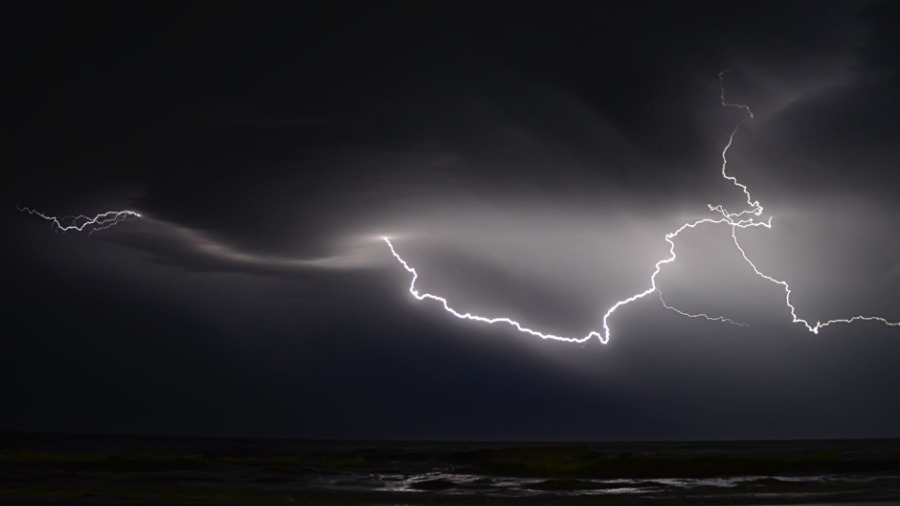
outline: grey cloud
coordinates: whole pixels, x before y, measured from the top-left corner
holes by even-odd
[[[337,253],[326,256],[307,258],[292,258],[245,250],[214,237],[210,234],[184,226],[149,217],[145,217],[108,235],[106,240],[136,249],[149,255],[154,262],[200,272],[241,272],[249,274],[272,275],[296,273],[300,271],[312,269],[338,270],[355,269],[375,266],[381,259],[381,255],[373,254],[373,249],[379,242],[375,237],[344,240]]]

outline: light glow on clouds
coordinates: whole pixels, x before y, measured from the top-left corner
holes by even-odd
[[[689,313],[666,303],[661,290],[657,286],[656,279],[664,266],[677,260],[675,239],[685,230],[707,225],[725,225],[730,227],[732,240],[744,260],[753,270],[756,275],[770,282],[783,287],[785,291],[785,303],[790,310],[793,323],[802,323],[812,334],[817,334],[821,328],[838,323],[848,324],[859,321],[874,321],[890,326],[900,327],[900,322],[892,322],[880,316],[857,315],[845,318],[838,318],[812,324],[805,319],[798,317],[795,306],[791,302],[791,290],[789,284],[762,272],[748,256],[738,240],[737,230],[760,226],[771,230],[772,216],[762,221],[763,206],[753,198],[747,185],[743,184],[727,172],[728,152],[740,127],[745,122],[755,118],[749,105],[727,102],[725,92],[724,76],[730,69],[719,72],[721,106],[728,108],[736,108],[745,112],[745,117],[734,126],[721,153],[721,176],[740,189],[745,196],[747,207],[739,212],[730,212],[722,205],[707,204],[708,209],[719,214],[722,218],[706,218],[686,223],[664,237],[669,246],[669,256],[655,263],[648,288],[616,302],[604,313],[602,320],[602,331],[593,330],[583,337],[567,337],[532,329],[509,317],[486,317],[454,309],[445,297],[421,291],[415,286],[420,274],[401,257],[388,237],[383,238],[392,255],[411,276],[409,293],[418,300],[430,300],[440,303],[445,311],[458,318],[491,324],[501,324],[514,327],[517,331],[541,338],[571,343],[583,343],[595,337],[605,344],[609,341],[611,334],[609,319],[617,309],[654,293],[658,294],[660,301],[664,307],[682,316],[742,326],[748,325],[723,316],[711,316],[705,313]]]
[[[602,343],[607,344],[612,334],[610,318],[620,308],[655,293],[663,307],[682,316],[745,327],[749,324],[720,315],[713,315],[703,312],[691,313],[667,303],[656,280],[664,267],[676,261],[676,240],[682,232],[700,227],[724,226],[730,228],[731,239],[744,261],[757,276],[784,289],[786,305],[790,311],[792,322],[801,324],[810,332],[816,334],[824,327],[840,323],[847,324],[862,321],[878,322],[888,326],[900,327],[900,322],[893,322],[879,316],[857,315],[812,323],[798,316],[797,311],[791,300],[792,291],[788,283],[763,272],[750,258],[741,245],[738,236],[738,229],[759,228],[772,229],[772,217],[762,218],[764,207],[752,196],[748,187],[728,172],[728,153],[741,126],[755,116],[749,105],[727,102],[725,91],[725,76],[730,69],[719,72],[721,107],[741,110],[745,116],[735,124],[721,153],[721,176],[738,188],[745,197],[746,208],[733,213],[720,204],[706,206],[718,215],[686,222],[663,237],[668,244],[668,255],[655,263],[647,288],[615,302],[603,314],[601,330],[593,330],[583,337],[568,337],[533,329],[512,318],[504,316],[489,317],[455,309],[445,297],[421,291],[416,286],[420,274],[398,252],[390,237],[382,237],[391,254],[411,276],[408,292],[418,300],[429,300],[439,303],[445,311],[458,318],[490,324],[501,324],[513,327],[519,332],[541,338],[571,343],[583,343],[595,337]],[[350,253],[313,259],[300,259],[266,256],[241,250],[209,236],[202,232],[174,224],[145,218],[143,221],[159,226],[163,234],[156,237],[155,241],[173,240],[193,253],[231,263],[280,269],[325,268],[335,269],[364,267],[371,264],[372,259],[365,246],[356,245]],[[27,207],[17,206],[18,211],[42,218],[51,223],[56,230],[64,232],[94,232],[107,229],[131,218],[143,218],[142,214],[132,210],[107,211],[91,216],[82,215],[59,217],[51,216]]]

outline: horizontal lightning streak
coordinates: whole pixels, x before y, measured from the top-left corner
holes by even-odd
[[[764,221],[755,219],[763,214],[763,206],[752,197],[748,187],[727,171],[727,155],[741,126],[755,117],[748,105],[726,102],[724,76],[731,68],[719,72],[721,103],[723,107],[742,109],[747,114],[733,128],[721,153],[721,175],[744,193],[748,208],[738,212],[730,212],[722,205],[707,205],[708,209],[719,214],[721,218],[707,218],[684,224],[674,231],[664,235],[669,247],[669,256],[657,262],[650,277],[650,286],[645,290],[618,301],[607,310],[602,319],[602,332],[593,331],[580,338],[566,337],[534,330],[509,317],[487,317],[461,312],[451,307],[446,298],[430,293],[421,293],[416,287],[418,273],[398,253],[388,237],[383,238],[395,259],[412,275],[408,291],[418,300],[431,300],[441,303],[444,310],[458,318],[493,324],[503,324],[511,326],[521,332],[541,338],[573,343],[583,343],[595,336],[604,344],[608,343],[611,333],[608,320],[617,309],[657,292],[661,303],[665,308],[687,317],[744,326],[749,325],[721,316],[711,316],[705,313],[692,314],[672,306],[666,302],[656,284],[656,279],[663,266],[676,260],[674,239],[683,231],[703,225],[728,225],[735,245],[744,259],[752,268],[757,275],[784,288],[786,293],[785,301],[790,310],[794,323],[801,323],[811,332],[815,334],[823,327],[837,323],[851,323],[857,321],[875,321],[891,326],[900,326],[900,322],[891,322],[884,318],[875,316],[854,316],[849,318],[829,320],[812,325],[806,320],[799,318],[790,300],[791,290],[787,282],[776,279],[761,272],[749,258],[737,239],[737,229],[760,227],[771,229],[771,217]]]
[[[110,228],[122,221],[132,217],[136,218],[140,218],[141,214],[132,210],[109,211],[103,212],[91,217],[83,215],[71,216],[66,216],[61,218],[50,216],[33,209],[26,207],[17,205],[17,210],[28,214],[37,216],[52,223],[54,227],[63,232],[74,231],[81,232],[87,229],[89,233]]]
[[[659,298],[663,307],[684,316],[692,318],[703,318],[708,320],[731,324],[736,326],[745,327],[749,327],[749,324],[743,322],[739,322],[723,316],[711,316],[705,313],[691,314],[670,305],[664,299],[661,291],[657,291]]]

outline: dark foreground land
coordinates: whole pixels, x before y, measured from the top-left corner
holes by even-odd
[[[811,504],[900,502],[900,440],[751,442],[579,443],[461,443],[331,442],[64,435],[0,433],[0,504],[271,504],[278,503],[396,505],[435,504]]]

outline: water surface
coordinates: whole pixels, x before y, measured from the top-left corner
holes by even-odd
[[[446,504],[846,504],[900,501],[900,440],[733,442],[504,443],[352,442],[63,435],[8,433],[0,435],[0,503],[35,504],[269,504],[286,503],[391,505]]]

